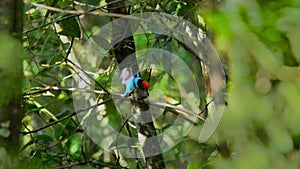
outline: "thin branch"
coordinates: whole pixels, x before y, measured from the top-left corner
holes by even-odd
[[[27,34],[28,33],[36,30],[47,26],[55,23],[60,21],[67,20],[67,19],[79,16],[80,15],[68,15],[66,16],[61,18],[48,23],[43,24],[33,28],[23,31],[23,34]]]
[[[182,112],[194,117],[195,117],[202,120],[203,121],[205,121],[205,118],[202,117],[192,111],[186,109],[182,107],[179,107],[165,103],[163,103],[152,101],[148,101],[150,105],[151,105],[162,108],[166,108],[176,110],[180,112]]]
[[[67,63],[69,55],[70,55],[74,42],[74,36],[72,36],[71,39],[70,45],[68,49],[65,57],[64,56],[64,61]]]
[[[73,116],[79,113],[89,110],[93,108],[95,108],[110,101],[110,99],[108,99],[100,103],[98,103],[89,107],[76,111],[73,112],[67,116],[64,117],[48,124],[38,129],[29,131],[27,132],[20,132],[24,135],[30,134],[31,133],[35,133],[44,129],[52,126],[58,123],[62,122],[62,121],[72,117]]]
[[[24,93],[23,96],[28,96],[37,94],[41,94],[52,90],[57,91],[79,91],[91,93],[100,94],[105,94],[105,92],[104,91],[96,90],[87,89],[79,88],[73,88],[75,87],[70,88],[62,87],[52,86],[49,86],[45,87],[46,88],[40,90],[27,93]]]
[[[82,134],[82,138],[80,144],[81,149],[81,153],[83,157],[84,160],[87,161],[87,159],[86,155],[84,151],[84,145],[85,135],[85,131],[83,131]]]
[[[117,155],[116,156],[117,160],[116,158],[117,164],[121,166],[119,163],[120,159],[120,153],[118,147],[119,147],[118,144],[119,136],[122,130],[128,122],[130,118],[131,116],[132,118],[132,114],[129,118],[127,118],[120,128],[118,132],[118,134],[116,140],[116,145]]]
[[[78,162],[70,164],[63,166],[58,167],[55,169],[60,169],[71,168],[77,166],[89,165],[93,165],[105,167],[109,167],[113,169],[117,169],[118,167],[108,164],[100,162],[89,161],[85,161],[83,162]]]
[[[74,68],[69,65],[68,64],[68,62],[75,66],[75,67],[81,71],[92,80],[94,80],[94,78],[92,77],[87,73],[79,66],[77,65],[72,61],[68,59],[68,57],[71,52],[71,50],[73,46],[74,40],[74,35],[71,40],[71,43],[67,51],[67,53],[65,57],[64,58],[65,63],[66,61],[66,65],[67,65],[75,72],[80,76],[78,72],[76,72]],[[111,94],[101,85],[101,84],[96,81],[94,82],[105,92],[109,95]],[[88,84],[85,80],[83,80],[87,83],[85,84]],[[82,77],[81,79],[83,79]]]
[[[74,63],[74,62],[69,59],[66,60],[73,65],[78,69],[81,71],[88,77],[92,80],[94,80],[94,78],[79,66]],[[106,94],[110,95],[110,91],[109,93],[98,81],[94,81],[96,85],[98,85]],[[75,71],[74,68],[73,70]],[[83,79],[82,77],[81,79]]]
[[[191,120],[185,116],[179,113],[177,110],[166,108],[167,110],[168,111],[174,114],[179,116],[181,118],[187,121],[188,122],[189,122],[194,125],[197,125],[197,123],[196,123],[192,120]]]
[[[23,31],[23,34],[25,34],[38,29],[45,27],[51,24],[53,24],[60,21],[66,20],[70,18],[77,17],[81,15],[84,15],[82,14],[71,14],[73,15],[68,15],[59,19],[53,21],[45,24],[43,24],[39,26],[32,28],[28,30]],[[87,11],[90,12],[91,12],[102,8],[114,3],[116,3],[120,1],[123,1],[121,0],[117,0],[113,1],[104,5],[93,8]],[[26,3],[25,0],[24,3]]]
[[[178,112],[176,113],[180,112],[184,115],[186,114],[197,118],[203,121],[205,121],[205,118],[199,115],[192,111],[186,109],[182,107],[178,107],[170,104],[147,100],[140,101],[145,103],[148,104],[161,108],[166,108],[169,110],[174,110]],[[58,91],[79,91],[91,93],[100,94],[107,94],[106,92],[98,90],[87,89],[79,88],[68,88],[53,86],[49,86],[44,89],[41,89],[41,90],[23,94],[23,96],[38,94],[53,90]],[[112,93],[110,93],[110,95],[117,99],[129,100],[131,98],[124,98],[122,94]],[[170,111],[171,113],[175,113],[174,111]],[[207,105],[211,103],[212,101],[207,104]],[[200,114],[204,111],[202,110]]]
[[[132,16],[130,15],[114,13],[94,12],[96,11],[82,11],[70,10],[66,10],[49,6],[48,6],[41,4],[33,2],[27,1],[29,0],[24,0],[24,3],[30,5],[44,9],[55,12],[65,13],[66,14],[83,15],[91,15],[100,16],[115,17],[117,18],[126,17],[130,19],[137,20],[141,20],[146,21],[146,20],[139,17]]]

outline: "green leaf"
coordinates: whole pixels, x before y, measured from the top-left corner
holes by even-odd
[[[40,112],[45,114],[48,118],[55,120],[57,120],[57,119],[54,114],[52,114],[49,110],[45,108],[38,102],[34,100],[32,102],[39,108],[41,109],[39,110]]]
[[[189,164],[187,168],[188,169],[199,169],[200,168],[200,164],[192,162],[192,163]]]
[[[65,109],[61,112],[55,115],[57,119],[58,119],[62,118],[68,115],[70,110],[68,109],[70,108],[63,108]]]
[[[81,139],[82,135],[81,133],[77,133],[75,134],[69,138],[66,144],[69,149],[70,153],[70,154],[74,155],[80,148]]]
[[[69,36],[77,37],[80,38],[80,35],[81,33],[79,25],[77,21],[74,17],[73,17],[66,19],[60,22],[57,23],[60,25],[60,26],[62,30],[59,32],[58,33],[62,35]],[[62,16],[65,17],[69,15],[67,15]]]
[[[30,140],[29,142],[22,146],[22,147],[19,152],[21,152],[26,149],[26,148],[34,143],[34,140]]]
[[[34,137],[36,141],[37,140],[49,141],[53,141],[52,137],[48,135],[42,134],[41,135],[37,135]]]
[[[70,149],[70,153],[73,155],[74,154],[79,150],[80,146],[80,142],[78,141],[73,141],[71,144]]]
[[[111,100],[105,104],[105,110],[107,114],[106,113],[106,117],[109,119],[109,125],[112,126],[114,127],[112,128],[119,128],[121,126],[120,119],[119,113],[116,112],[118,112],[113,101],[114,100]]]
[[[54,135],[57,140],[60,140],[61,137],[64,129],[63,125],[59,124],[60,125],[56,125],[55,130],[55,131]]]

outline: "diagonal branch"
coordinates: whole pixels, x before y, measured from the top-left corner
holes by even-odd
[[[24,0],[24,3],[28,5],[30,5],[44,9],[55,12],[63,13],[67,14],[82,15],[88,15],[103,16],[119,18],[127,16],[126,17],[126,18],[135,20],[139,20],[146,21],[146,20],[139,17],[137,17],[125,14],[111,13],[99,12],[93,11],[95,10],[85,11],[67,10],[62,9],[54,7],[48,6],[41,4],[33,2],[27,1],[29,0]]]
[[[197,118],[200,120],[204,121],[206,120],[204,117],[200,116],[194,112],[186,109],[182,107],[175,106],[167,103],[162,103],[150,100],[145,100],[143,101],[138,101],[136,102],[141,102],[146,103],[146,104],[155,106],[159,108],[165,108],[169,110],[172,113],[176,115],[182,115],[182,117],[188,116],[192,116]],[[72,88],[53,86],[48,86],[42,89],[40,88],[36,89],[36,91],[33,91],[26,93],[23,94],[23,97],[28,97],[33,95],[37,95],[48,92],[49,91],[72,91],[70,92],[77,91],[91,93],[105,95],[109,94],[105,92],[106,91],[87,89],[79,88],[70,87]],[[114,93],[109,93],[110,95],[116,99],[125,100],[130,100],[130,98],[124,98],[122,94]],[[210,102],[206,104],[206,107],[212,102],[211,100]],[[201,113],[206,110],[202,110],[199,114],[201,114]],[[191,120],[187,120],[187,121],[192,122]]]
[[[85,112],[86,111],[97,107],[108,102],[109,101],[111,100],[109,99],[108,99],[104,101],[91,106],[77,111],[75,111],[70,114],[69,115],[57,120],[46,125],[38,129],[29,131],[27,132],[20,132],[24,135],[30,134],[31,133],[35,133],[42,130],[52,126],[65,120],[74,116],[79,113]]]

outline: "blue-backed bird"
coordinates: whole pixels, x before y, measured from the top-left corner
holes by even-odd
[[[133,76],[126,84],[126,89],[124,93],[124,97],[128,97],[134,89],[139,88],[144,89],[148,89],[149,87],[149,83],[145,80],[144,80],[141,78],[139,73],[135,73],[137,74]]]

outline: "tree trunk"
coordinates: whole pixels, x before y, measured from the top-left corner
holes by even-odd
[[[0,4],[0,49],[1,53],[0,58],[0,169],[5,168],[18,168],[18,162],[17,162],[19,146],[19,135],[21,124],[22,113],[21,109],[22,91],[22,48],[21,41],[22,43],[23,8],[23,4],[22,0],[2,0]]]
[[[152,121],[152,117],[149,111],[149,106],[145,103],[135,101],[137,100],[132,100],[132,104],[134,107],[134,114],[138,115],[138,118],[142,121],[135,123],[141,147],[143,152],[141,153],[145,155],[146,164],[148,169],[164,169],[165,167],[164,161],[160,146],[158,141],[155,136],[156,136],[156,130]],[[128,56],[135,53],[135,46],[133,36],[126,38],[121,41],[120,40],[124,34],[128,35],[132,35],[131,27],[130,23],[125,18],[123,23],[119,22],[112,24],[112,43],[118,42],[114,47],[114,54],[119,64]],[[128,10],[127,12],[125,1],[120,1],[107,6],[110,10],[110,12],[124,14],[129,14]],[[130,59],[129,63],[124,63],[120,64],[120,72],[123,68],[128,67],[132,68],[132,71],[134,74],[139,71],[139,70],[135,55]],[[139,88],[135,94],[139,96]],[[112,2],[111,0],[107,0],[107,3]],[[121,29],[123,30],[117,29],[121,27],[125,29]]]

